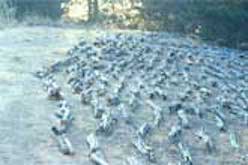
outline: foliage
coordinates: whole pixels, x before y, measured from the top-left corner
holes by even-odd
[[[144,0],[145,14],[145,18],[146,22],[158,22],[157,27],[164,30],[174,31],[197,35],[204,39],[208,40],[215,41],[219,44],[224,45],[238,47],[241,43],[248,42],[248,36],[246,35],[248,31],[248,1],[243,0],[220,0],[216,1],[208,0],[187,0],[183,1],[177,0]]]
[[[8,24],[9,24],[14,20],[15,14],[16,10],[15,12],[15,8],[12,7],[10,1],[8,0],[0,0],[0,21],[1,25]]]
[[[64,15],[71,19],[72,16],[77,16],[76,20],[93,22],[116,26],[123,28],[128,28],[152,30],[163,30],[183,33],[199,37],[205,40],[213,41],[221,45],[236,47],[240,47],[240,45],[247,45],[248,50],[248,1],[246,0],[164,0],[68,0],[69,1],[64,9]],[[54,18],[58,18],[61,14],[60,4],[62,0],[53,0],[52,3],[47,4],[46,1],[20,0],[0,0],[0,23],[5,24],[11,22],[16,16],[18,20],[24,20],[31,15],[38,19],[27,19],[31,22],[34,20],[40,21],[39,16],[43,16],[48,21],[50,17]],[[9,3],[13,1],[13,4]],[[62,1],[67,2],[66,0]]]

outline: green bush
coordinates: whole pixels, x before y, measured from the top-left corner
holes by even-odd
[[[145,14],[146,18],[146,22],[159,22],[157,26],[170,31],[182,32],[187,34],[190,33],[195,33],[195,28],[201,27],[197,35],[204,39],[218,42],[220,44],[228,46],[238,47],[240,43],[248,43],[248,1],[243,0],[220,0],[216,1],[204,0],[187,0],[183,1],[177,0],[144,0]]]

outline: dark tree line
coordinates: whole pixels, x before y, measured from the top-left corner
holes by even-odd
[[[24,16],[32,13],[38,15],[53,18],[55,18],[59,19],[63,11],[61,9],[61,4],[62,2],[66,2],[69,0],[8,0],[8,5],[15,8],[16,10],[16,18],[19,20],[21,20]]]
[[[238,47],[243,43],[248,43],[248,36],[246,35],[248,32],[248,0],[143,0],[143,4],[145,9],[145,18],[147,22],[152,21],[157,22],[159,28],[165,30],[181,32],[185,33],[194,32],[195,28],[200,26],[201,28],[199,34],[200,37],[207,40],[215,41],[223,45]]]
[[[248,1],[246,0],[129,0],[133,7],[136,8],[135,3],[137,2],[141,2],[143,6],[139,9],[141,13],[139,16],[144,20],[146,29],[153,30],[163,30],[180,32],[185,33],[194,33],[199,26],[200,28],[197,35],[204,39],[214,41],[224,45],[238,47],[244,43],[244,44],[248,45]],[[71,1],[69,0],[7,0],[9,5],[16,8],[16,18],[21,19],[25,14],[34,12],[35,14],[59,19],[63,11],[59,8],[61,3]],[[89,21],[97,21],[98,16],[101,14],[99,3],[103,1],[110,3],[121,2],[124,0],[84,0],[88,2],[88,11]]]

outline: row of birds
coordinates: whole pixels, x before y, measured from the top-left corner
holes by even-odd
[[[200,79],[207,80],[208,77],[214,77],[210,84],[204,82],[205,87],[195,80],[194,74],[192,74],[199,65],[209,64],[205,59],[191,53],[185,52],[184,47],[189,48],[187,44],[179,51],[173,46],[167,45],[168,48],[154,44],[158,36],[149,34],[138,37],[133,37],[128,35],[119,34],[97,39],[91,46],[84,40],[68,52],[68,58],[57,66],[62,67],[67,74],[67,84],[71,87],[73,94],[78,94],[82,103],[87,104],[91,106],[95,117],[99,122],[97,129],[85,139],[89,147],[89,156],[92,161],[100,165],[105,165],[109,164],[104,157],[103,151],[99,145],[97,136],[102,134],[110,136],[117,122],[122,120],[133,129],[135,133],[134,138],[131,142],[138,152],[151,162],[156,162],[156,158],[153,147],[148,144],[146,138],[153,130],[159,127],[164,120],[165,113],[178,116],[178,123],[169,129],[168,137],[171,144],[176,146],[181,154],[183,160],[183,164],[193,164],[190,148],[182,141],[183,129],[189,129],[192,127],[189,116],[194,115],[203,120],[205,116],[209,113],[214,115],[216,126],[219,130],[230,134],[230,144],[235,148],[239,148],[238,138],[232,130],[228,130],[227,124],[228,118],[223,108],[229,108],[230,104],[222,97],[221,108],[209,109],[205,111],[195,107],[185,107],[186,103],[198,100],[205,101],[213,96],[211,88],[219,88],[222,84],[218,82],[218,78],[225,78],[222,74],[215,76],[209,75],[205,72],[199,75]],[[59,105],[59,111],[55,113],[60,125],[51,128],[57,137],[61,150],[65,154],[73,154],[74,152],[70,142],[66,135],[68,129],[72,122],[73,118],[68,104],[64,99],[64,95],[61,89],[57,84],[53,77],[48,74],[44,74],[44,85],[50,99],[63,100]],[[209,153],[215,152],[216,148],[214,144],[214,140],[207,132],[203,126],[200,130],[193,134],[200,139]],[[152,108],[153,118],[152,124],[148,122],[140,123],[129,113],[137,113],[144,107]],[[182,93],[179,97],[179,101],[170,103],[169,98],[168,89],[173,86],[179,88],[181,84],[184,84]],[[136,165],[140,164],[136,158],[131,158],[126,161],[131,165]],[[248,125],[248,117],[247,113],[244,109],[241,114]],[[220,72],[217,67],[211,70],[211,74],[217,68],[215,73]],[[164,104],[169,104],[167,112],[164,108]],[[198,97],[191,97],[196,94]]]

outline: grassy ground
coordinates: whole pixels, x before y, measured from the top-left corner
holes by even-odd
[[[52,138],[50,132],[50,124],[56,104],[51,102],[47,102],[46,97],[42,92],[40,84],[31,74],[44,65],[51,64],[57,60],[62,58],[66,51],[68,49],[78,41],[78,36],[82,36],[82,31],[77,30],[45,28],[29,28],[17,27],[19,28],[6,29],[0,31],[0,96],[1,103],[0,108],[0,130],[1,132],[0,136],[1,140],[0,145],[0,164],[11,165],[23,164],[32,165],[47,164],[51,165],[62,164],[78,164],[78,158],[72,158],[64,157],[57,151],[57,147]],[[80,163],[84,164],[88,163]]]
[[[82,164],[86,165],[90,165],[87,155],[87,147],[85,143],[86,135],[95,129],[95,122],[92,116],[92,111],[83,106],[80,106],[79,99],[72,95],[68,86],[65,85],[63,77],[59,77],[58,81],[65,91],[70,103],[73,103],[73,112],[76,118],[70,137],[76,150],[76,155],[72,157],[63,156],[59,152],[55,142],[52,137],[50,129],[52,122],[55,109],[57,109],[55,102],[48,101],[39,81],[33,77],[32,73],[36,72],[40,67],[49,65],[65,57],[65,52],[78,42],[81,36],[88,41],[90,41],[99,35],[103,35],[111,31],[87,30],[68,28],[54,28],[42,26],[44,27],[18,27],[10,29],[0,30],[0,56],[5,58],[0,58],[0,98],[1,102],[0,107],[0,140],[0,164],[11,165],[23,164],[32,165],[55,165],[59,164],[74,165]],[[124,154],[133,154],[123,129],[118,129],[112,137],[104,139],[103,147],[110,162],[117,165],[121,164],[126,155]],[[206,161],[215,157],[215,162],[221,162],[221,164],[229,164],[235,160],[237,165],[247,164],[247,157],[240,159],[238,151],[229,151],[229,147],[224,147],[228,144],[227,135],[220,135],[222,140],[226,138],[226,141],[218,141],[218,146],[222,149],[215,155],[207,156],[201,159]],[[167,127],[166,126],[154,134],[153,141],[154,146],[159,147],[166,140],[166,136],[170,123],[166,123]],[[241,135],[242,148],[247,148],[247,129],[239,130]],[[166,162],[169,158],[162,154],[158,156],[162,161]],[[178,37],[171,37],[172,41],[176,44],[181,43]],[[157,151],[167,150],[166,145]],[[118,141],[112,141],[112,139],[118,139]],[[137,31],[132,32],[137,34]],[[214,164],[210,161],[209,164]]]

